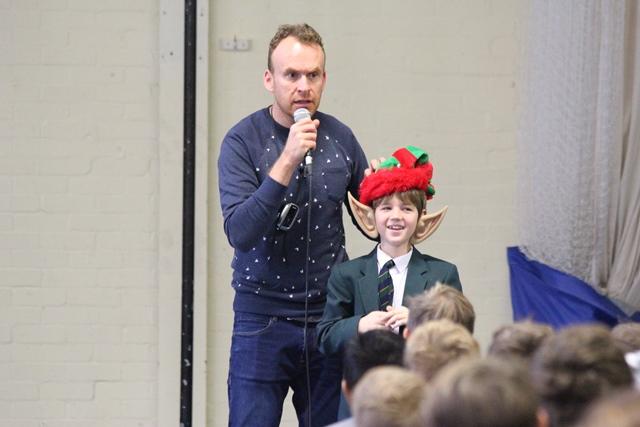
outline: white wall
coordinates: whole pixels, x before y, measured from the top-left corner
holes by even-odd
[[[455,262],[459,268],[464,289],[477,311],[476,336],[485,347],[492,331],[499,325],[511,321],[511,313],[505,248],[515,243],[513,200],[515,188],[515,147],[518,40],[518,11],[513,1],[414,0],[405,2],[373,1],[336,1],[305,3],[290,0],[251,2],[218,1],[211,4],[211,102],[210,106],[211,142],[210,181],[211,185],[210,262],[208,417],[210,425],[224,425],[226,421],[226,379],[232,315],[229,265],[232,252],[223,234],[217,191],[215,162],[221,140],[228,128],[244,116],[270,103],[269,93],[263,89],[261,77],[266,64],[267,45],[279,23],[308,21],[323,37],[327,54],[328,81],[321,109],[340,118],[352,127],[369,157],[388,156],[397,147],[412,144],[427,149],[435,166],[434,182],[437,192],[431,209],[449,205],[449,213],[439,231],[420,247],[421,251]],[[234,37],[252,39],[252,50],[248,52],[224,52],[217,49],[218,38]],[[350,256],[358,256],[371,250],[371,243],[351,229],[347,237]],[[296,425],[290,409],[283,424]]]
[[[158,349],[157,224],[158,218],[157,73],[158,6],[151,0],[1,0],[0,9],[0,229],[0,425],[15,427],[156,426]]]

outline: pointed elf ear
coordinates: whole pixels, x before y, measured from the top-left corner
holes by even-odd
[[[426,215],[422,215],[419,220],[414,235],[412,242],[415,244],[417,244],[425,240],[437,230],[443,220],[448,209],[447,205],[440,210],[434,213]]]
[[[355,217],[356,221],[363,232],[372,239],[375,239],[379,236],[375,226],[374,212],[371,207],[362,203],[355,199],[349,191],[348,193],[348,198],[351,210]]]

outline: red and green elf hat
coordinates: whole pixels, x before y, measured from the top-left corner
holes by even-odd
[[[431,183],[433,172],[433,166],[429,161],[429,155],[424,151],[412,145],[396,150],[391,157],[382,162],[374,172],[364,178],[360,185],[359,192],[359,202],[370,206],[374,200],[399,192],[403,192],[415,189],[425,191],[427,200],[431,200],[436,191]]]

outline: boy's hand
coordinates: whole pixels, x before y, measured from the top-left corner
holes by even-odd
[[[358,324],[358,333],[360,334],[371,330],[378,329],[389,329],[386,325],[389,319],[392,315],[392,313],[381,311],[374,311],[369,313],[361,318]]]
[[[385,326],[391,329],[397,328],[401,326],[406,326],[408,320],[409,310],[407,307],[402,306],[398,308],[395,308],[391,306],[387,306],[387,314],[390,314],[390,317],[386,320]]]

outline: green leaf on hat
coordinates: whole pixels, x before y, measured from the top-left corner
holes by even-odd
[[[389,157],[379,165],[377,169],[388,169],[399,166],[399,161],[394,157]]]
[[[429,161],[429,157],[427,153],[423,150],[417,147],[409,145],[405,148],[415,156],[417,160],[416,164],[423,164],[428,162]]]

